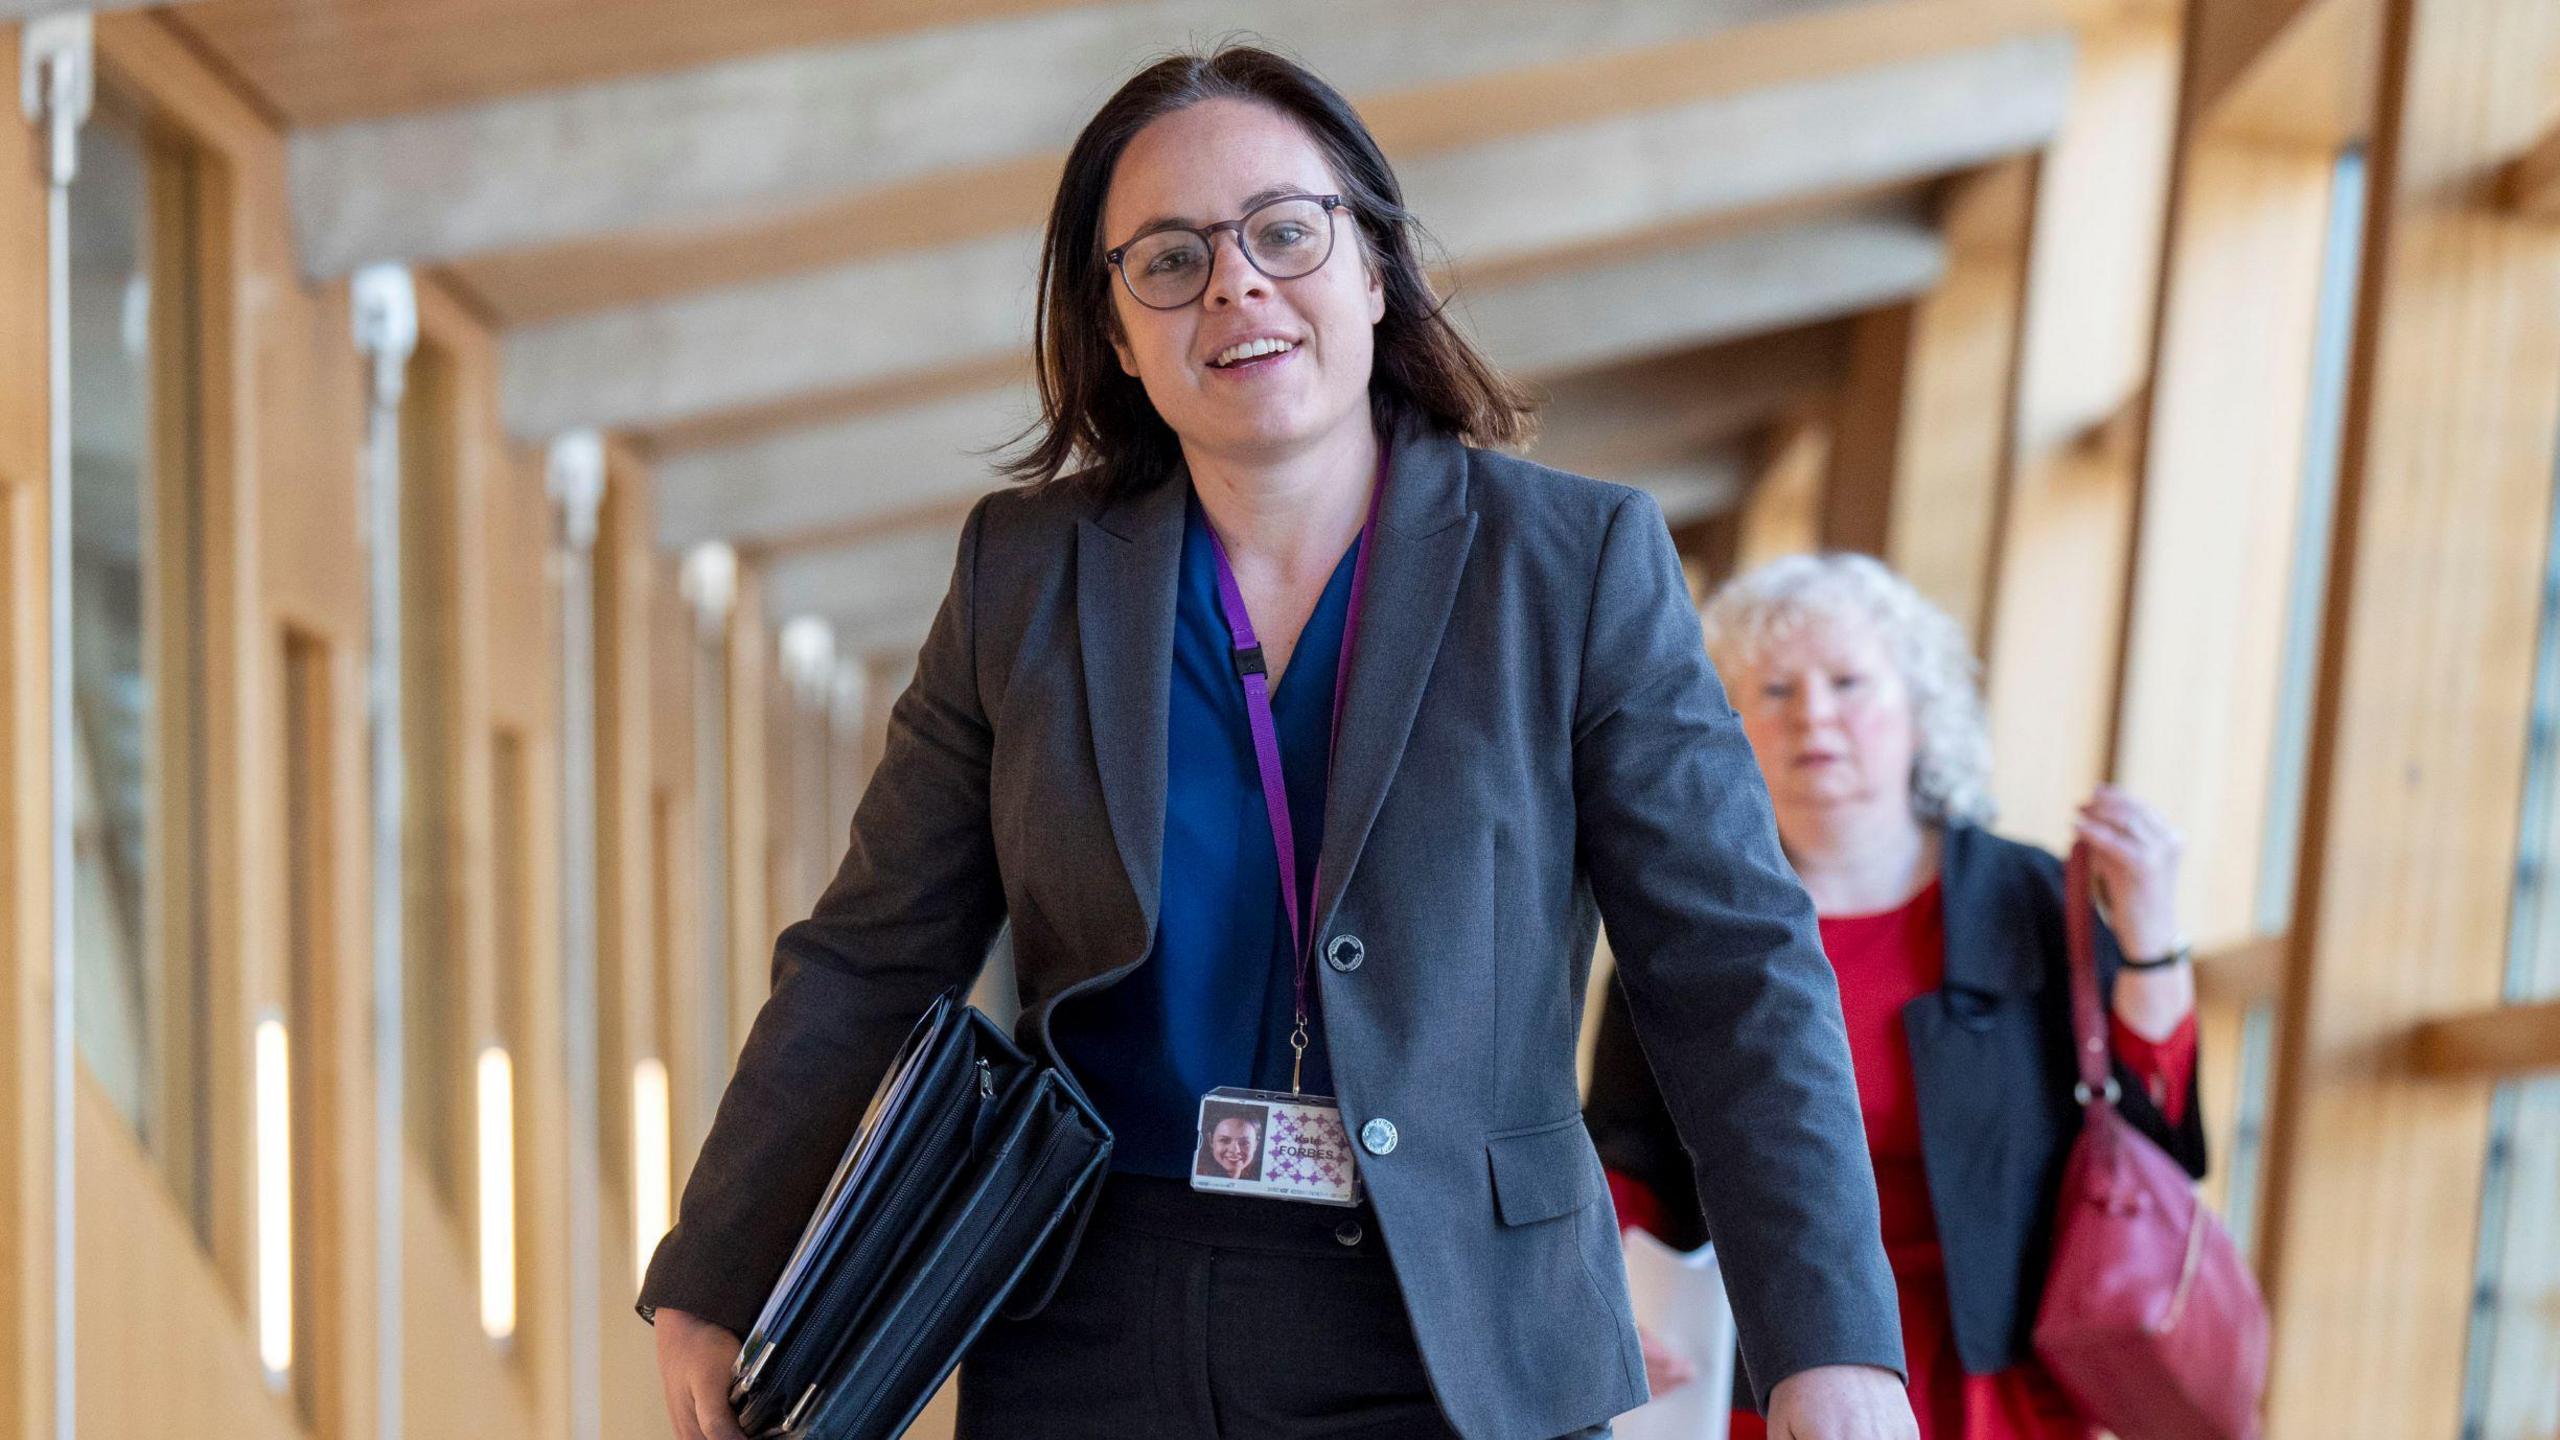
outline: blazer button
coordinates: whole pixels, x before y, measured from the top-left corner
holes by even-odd
[[[1347,1247],[1357,1247],[1365,1237],[1363,1227],[1356,1221],[1345,1221],[1334,1231],[1334,1237],[1340,1245]]]
[[[1373,1118],[1366,1123],[1361,1132],[1361,1139],[1365,1148],[1374,1156],[1384,1156],[1393,1152],[1398,1143],[1398,1131],[1393,1123],[1383,1118]]]
[[[1336,972],[1349,973],[1358,970],[1365,960],[1364,943],[1355,935],[1348,933],[1335,936],[1328,945],[1325,952],[1327,962]]]

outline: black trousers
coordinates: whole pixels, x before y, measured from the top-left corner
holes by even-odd
[[[1434,1399],[1373,1212],[1195,1192],[1179,1181],[1115,1175],[1109,1179],[1077,1257],[1052,1303],[1027,1322],[993,1321],[968,1354],[960,1373],[958,1440],[1455,1440]]]

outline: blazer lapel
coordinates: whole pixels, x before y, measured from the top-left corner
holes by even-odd
[[[1316,920],[1319,937],[1329,925],[1404,752],[1450,615],[1476,528],[1476,516],[1466,508],[1467,453],[1457,438],[1409,427],[1395,441],[1341,717],[1328,793]]]
[[[1166,804],[1170,676],[1187,485],[1176,480],[1118,502],[1080,523],[1076,557],[1078,630],[1095,759],[1110,825],[1146,930],[1138,954],[1150,947],[1159,910]]]
[[[2043,957],[2035,941],[2035,906],[2018,884],[2014,866],[2005,863],[1996,841],[1972,825],[1949,825],[1942,833],[1941,877],[1945,942],[1944,986],[1990,994],[2031,995],[2043,989]]]

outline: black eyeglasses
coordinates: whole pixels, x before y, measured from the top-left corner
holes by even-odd
[[[1239,218],[1198,228],[1169,226],[1149,231],[1106,253],[1106,262],[1116,269],[1134,299],[1150,309],[1171,310],[1190,305],[1206,291],[1213,267],[1215,235],[1232,230],[1247,261],[1260,273],[1273,280],[1291,280],[1313,272],[1328,261],[1334,242],[1333,212],[1345,203],[1340,195],[1288,195],[1269,200]]]

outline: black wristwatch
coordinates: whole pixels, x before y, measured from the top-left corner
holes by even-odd
[[[2167,969],[2193,960],[2192,944],[2183,938],[2165,955],[2147,959],[2125,958],[2122,965],[2126,969],[2136,971],[2153,971]]]

